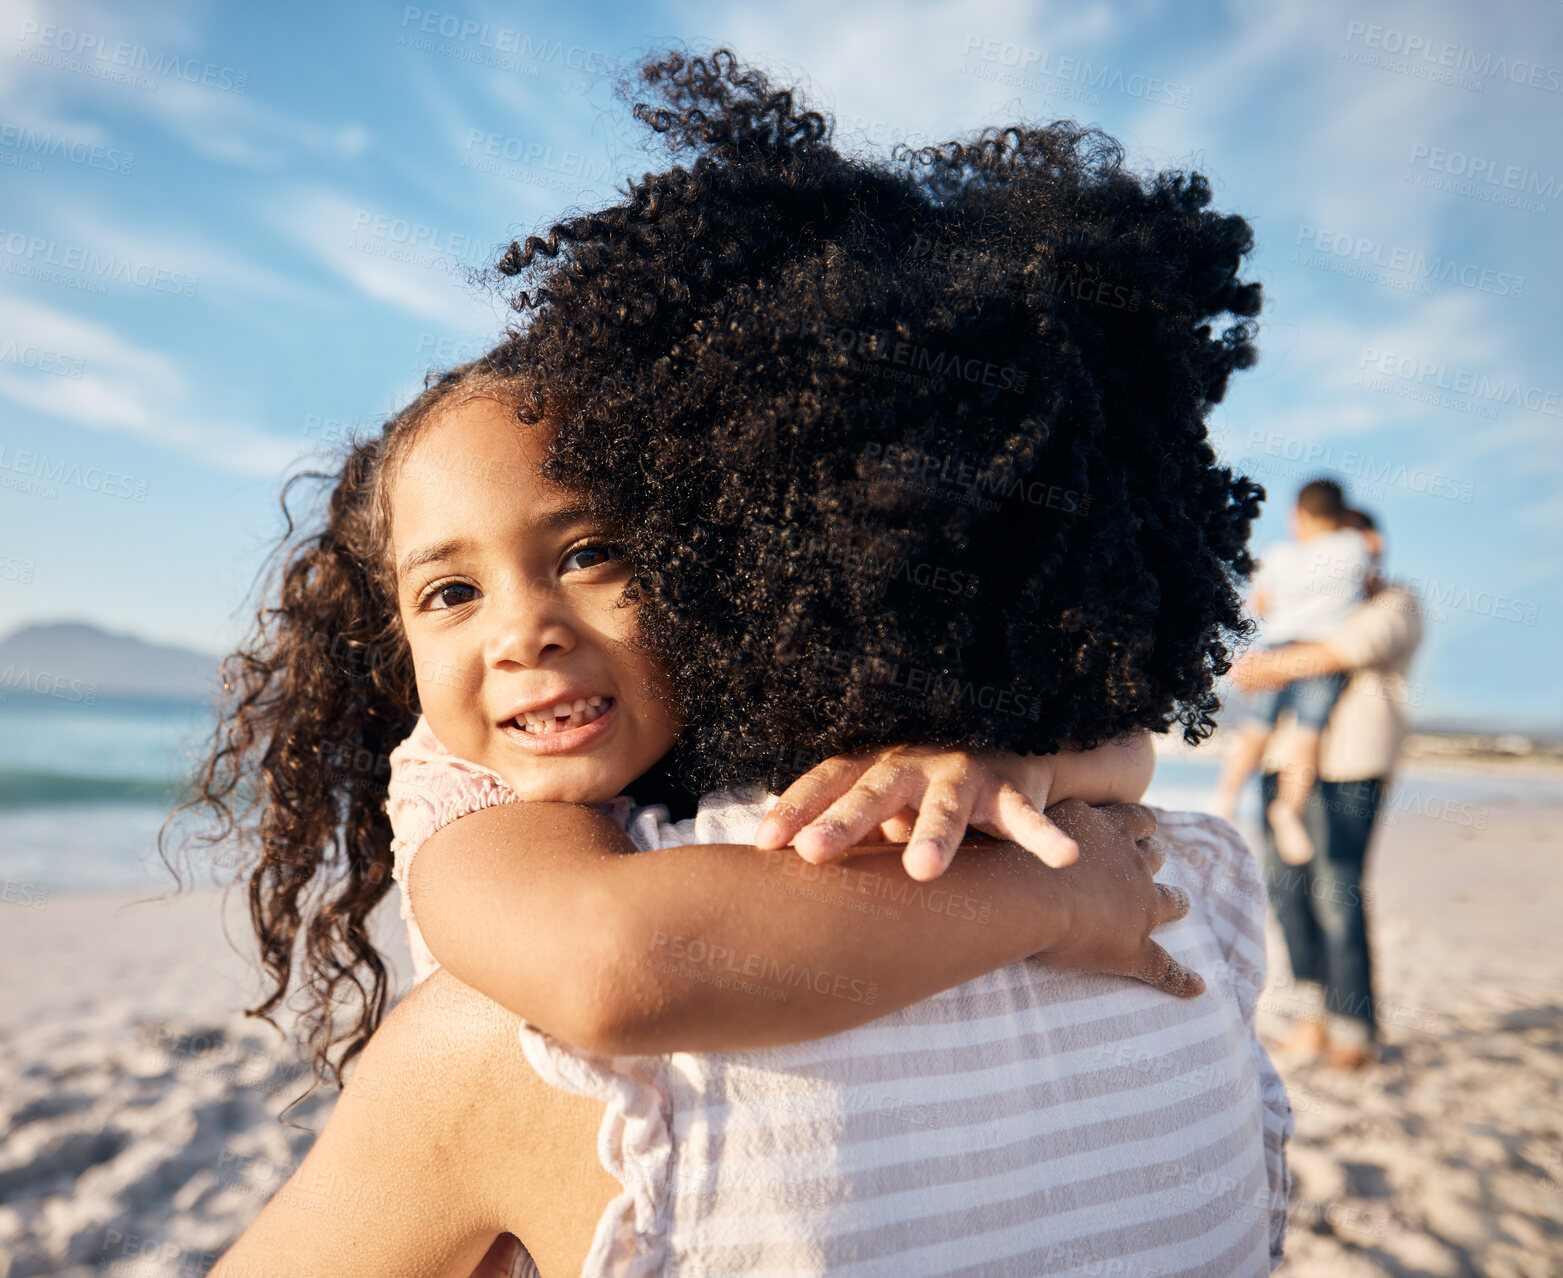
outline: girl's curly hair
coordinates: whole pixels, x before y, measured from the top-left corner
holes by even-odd
[[[376,437],[350,443],[336,467],[293,477],[282,492],[286,528],[251,639],[223,664],[225,695],[209,755],[186,807],[206,810],[216,827],[201,841],[236,847],[271,992],[251,1013],[270,1020],[302,967],[303,1025],[319,1075],[342,1070],[381,1021],[389,984],[366,921],[390,887],[391,833],[384,806],[389,754],[417,719],[416,683],[387,565],[390,477],[434,412],[479,394],[513,405],[519,422],[554,425],[545,475],[583,495],[630,560],[641,639],[665,664],[686,723],[669,769],[695,791],[756,780],[778,789],[827,754],[903,740],[1041,753],[1181,721],[1186,738],[1208,736],[1232,637],[1246,634],[1237,587],[1253,566],[1245,546],[1263,489],[1217,464],[1203,422],[1233,369],[1250,366],[1259,287],[1237,277],[1253,236],[1243,219],[1209,212],[1210,186],[1200,174],[1129,175],[1111,138],[1067,122],[1004,129],[874,162],[837,153],[830,123],[721,49],[705,59],[669,52],[642,60],[636,117],[694,161],[629,183],[626,199],[511,245],[498,266],[521,320],[496,352],[437,378]],[[300,528],[287,507],[292,484],[313,477],[333,485],[323,519]],[[357,1021],[339,1034],[339,1002],[357,1002]]]
[[[525,320],[512,337],[543,388],[522,420],[552,411],[560,423],[546,470],[623,529],[645,639],[667,664],[688,726],[676,749],[681,772],[697,790],[760,778],[776,788],[814,760],[851,748],[902,740],[1041,753],[1180,723],[1190,742],[1209,735],[1231,640],[1248,634],[1238,588],[1253,568],[1246,542],[1264,490],[1216,463],[1203,420],[1235,369],[1251,366],[1260,287],[1238,276],[1254,237],[1243,218],[1209,211],[1210,183],[1199,173],[1132,176],[1112,138],[1069,122],[987,129],[968,141],[893,152],[889,162],[846,157],[831,146],[833,124],[721,48],[707,58],[672,52],[642,60],[636,117],[694,161],[628,184],[627,199],[513,244],[498,265]]]

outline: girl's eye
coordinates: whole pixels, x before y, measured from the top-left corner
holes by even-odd
[[[607,544],[597,544],[578,548],[567,555],[561,567],[566,571],[581,570],[596,567],[619,558],[617,550]]]
[[[450,582],[436,587],[424,595],[419,607],[425,610],[447,610],[471,601],[471,597],[462,597],[452,600],[448,597],[450,592],[471,591],[474,597],[477,589],[468,583]]]

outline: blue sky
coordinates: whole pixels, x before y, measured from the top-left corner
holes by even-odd
[[[655,164],[602,73],[670,40],[701,53],[724,42],[837,115],[839,141],[864,149],[961,137],[989,124],[1074,117],[1117,135],[1136,167],[1198,166],[1214,180],[1217,207],[1247,216],[1259,239],[1251,273],[1266,286],[1259,367],[1238,376],[1211,424],[1220,450],[1271,488],[1257,543],[1284,535],[1284,507],[1300,482],[1333,470],[1388,529],[1391,574],[1411,579],[1429,601],[1430,631],[1413,674],[1413,716],[1563,730],[1563,371],[1555,357],[1563,331],[1563,3],[1552,0],[1419,4],[906,3],[470,5],[114,5],[0,1],[0,633],[27,622],[78,618],[152,639],[226,652],[250,622],[252,577],[278,529],[279,480],[355,425],[372,426],[419,387],[425,370],[471,357],[499,332],[504,314],[465,281],[509,237],[610,198],[618,181]]]

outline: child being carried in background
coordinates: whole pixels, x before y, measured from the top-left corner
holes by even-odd
[[[1331,480],[1310,481],[1299,491],[1292,519],[1293,540],[1274,544],[1262,553],[1251,599],[1251,611],[1262,619],[1261,647],[1320,640],[1343,623],[1365,598],[1365,580],[1372,563],[1362,534],[1344,525],[1346,509],[1342,488]],[[1292,866],[1306,863],[1314,853],[1302,817],[1317,777],[1323,728],[1350,675],[1337,671],[1293,680],[1279,689],[1251,694],[1239,702],[1240,737],[1226,759],[1216,798],[1216,812],[1230,821],[1241,789],[1256,771],[1268,740],[1285,708],[1296,716],[1295,750],[1281,772],[1277,797],[1266,810],[1281,859]]]

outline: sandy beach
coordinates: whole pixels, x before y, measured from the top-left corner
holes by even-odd
[[[1476,803],[1404,803],[1380,829],[1369,876],[1386,1058],[1372,1070],[1349,1075],[1277,1055],[1298,1118],[1287,1274],[1323,1278],[1373,1274],[1552,1275],[1563,1273],[1563,957],[1556,924],[1563,901],[1561,803],[1544,794]],[[241,1014],[260,986],[225,936],[221,896],[205,890],[164,902],[130,905],[128,896],[60,896],[0,901],[0,961],[8,977],[0,1019],[0,1277],[114,1275],[160,1278],[203,1273],[295,1167],[329,1114],[332,1093],[322,1088],[278,1118],[308,1088],[309,1070],[272,1029]],[[1270,984],[1260,1026],[1273,1041],[1285,1036],[1292,999],[1284,950],[1272,935]],[[404,989],[410,977],[392,899],[377,918]],[[1425,794],[1474,774],[1455,765],[1415,766]],[[227,932],[248,954],[249,926],[236,895],[226,911]]]

